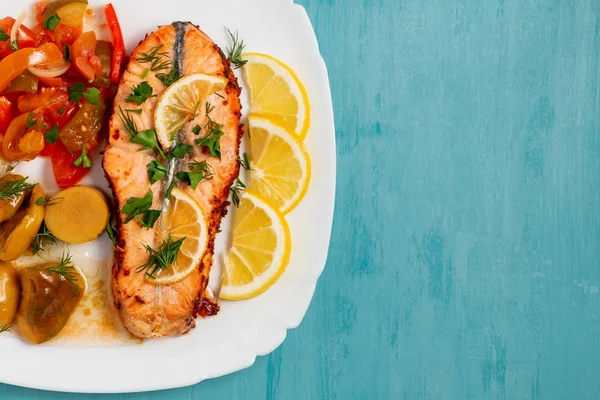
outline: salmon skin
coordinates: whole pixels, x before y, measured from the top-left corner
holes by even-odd
[[[239,147],[243,132],[240,124],[241,108],[239,97],[241,90],[226,57],[217,45],[194,25],[188,22],[176,22],[170,25],[160,27],[141,42],[135,50],[123,75],[115,98],[108,142],[103,159],[103,167],[114,194],[115,206],[118,212],[117,225],[118,240],[115,247],[115,259],[112,269],[112,289],[115,307],[125,327],[135,336],[149,338],[181,335],[194,328],[196,316],[219,311],[206,295],[210,269],[213,263],[214,243],[222,219],[227,213],[229,189],[239,174]],[[169,69],[153,72],[150,64],[143,56],[156,49],[175,71],[181,77],[198,73],[220,77],[228,80],[225,88],[206,99],[215,107],[209,116],[222,126],[224,134],[220,139],[221,159],[211,156],[206,150],[194,144],[193,139],[204,136],[204,132],[197,136],[191,135],[191,127],[184,127],[180,133],[182,143],[193,145],[194,151],[183,158],[168,161],[168,167],[176,172],[184,169],[189,162],[207,160],[212,167],[213,177],[199,184],[195,190],[174,178],[180,188],[193,196],[199,204],[207,220],[208,232],[208,246],[199,264],[190,275],[175,283],[161,286],[153,283],[138,269],[150,259],[145,245],[157,249],[161,246],[160,218],[153,229],[143,228],[136,219],[125,223],[126,216],[120,211],[131,197],[143,198],[150,189],[154,196],[152,209],[160,209],[164,203],[165,179],[151,185],[146,166],[154,160],[164,161],[156,150],[141,150],[141,145],[131,143],[120,116],[121,109],[142,108],[141,114],[129,113],[140,131],[154,129],[154,113],[158,98],[167,86],[157,77],[157,73],[168,73]],[[148,99],[140,106],[126,101],[133,88],[145,80],[157,96]],[[204,116],[199,116],[199,124],[205,123]]]

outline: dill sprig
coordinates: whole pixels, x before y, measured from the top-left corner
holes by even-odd
[[[253,170],[251,167],[251,162],[250,162],[248,154],[245,152],[244,152],[242,157],[239,160],[241,166],[246,170],[253,171]]]
[[[147,277],[151,279],[156,279],[156,274],[163,270],[167,270],[172,264],[176,263],[178,254],[179,254],[181,246],[186,237],[183,237],[175,242],[169,234],[168,240],[164,242],[157,251],[148,245],[144,245],[150,256],[148,262],[138,267],[136,272],[144,272]]]
[[[130,142],[142,145],[140,150],[156,149],[160,154],[164,159],[165,155],[158,141],[156,133],[154,130],[147,130],[139,131],[138,127],[129,112],[129,110],[124,111],[120,106],[119,108],[119,117],[123,124],[124,128],[130,139]],[[135,112],[135,110],[131,110],[131,112]]]
[[[240,199],[243,193],[246,188],[246,185],[238,178],[233,186],[231,186],[229,190],[232,194],[232,200],[233,204],[237,207],[239,207],[240,201]]]
[[[164,60],[165,57],[168,57],[168,53],[159,51],[163,48],[163,44],[153,47],[147,52],[141,52],[135,60],[141,63],[151,63],[151,66],[149,67],[150,71],[155,72],[162,70],[171,68],[171,64],[170,60]]]
[[[226,48],[227,53],[229,58],[231,62],[235,67],[234,69],[238,69],[247,63],[247,60],[242,60],[241,56],[243,51],[245,47],[244,41],[239,39],[237,30],[235,36],[227,27],[227,31],[231,39],[233,44],[231,48]]]
[[[30,184],[25,181],[29,178],[27,177],[21,179],[9,182],[6,183],[0,186],[0,200],[5,201],[9,200],[33,188],[36,184]]]
[[[178,80],[180,77],[177,72],[173,67],[169,73],[159,73],[155,74],[156,78],[160,80],[165,86],[169,86]]]
[[[132,117],[129,113],[130,111],[126,109],[127,113],[119,106],[119,117],[123,124],[124,128],[126,132],[130,138],[134,138],[139,132],[136,124]]]
[[[16,40],[10,41],[9,46],[9,48],[15,52],[19,50],[19,42],[18,38],[14,39]]]
[[[46,245],[52,245],[57,243],[57,238],[49,231],[43,222],[32,244],[32,250],[33,254],[38,255],[40,251],[44,251]]]
[[[12,325],[8,324],[10,325],[6,325],[2,327],[0,327],[0,334],[6,332],[10,332],[11,330]]]
[[[31,112],[27,115],[26,126],[26,130],[33,128],[36,124],[37,126],[38,121],[39,120],[35,119],[39,114],[40,113],[35,113]]]
[[[58,204],[59,200],[63,199],[62,198],[62,197],[57,198],[48,200],[43,196],[40,196],[35,202],[36,205],[41,206],[50,206]]]
[[[68,253],[64,253],[59,264],[55,266],[47,267],[46,270],[56,273],[62,276],[69,281],[74,284],[76,284],[78,273],[72,263],[72,256]]]

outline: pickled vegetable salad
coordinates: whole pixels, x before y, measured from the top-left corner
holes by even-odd
[[[105,130],[107,106],[111,104],[119,78],[124,55],[124,42],[114,8],[109,3],[104,10],[114,43],[98,40],[94,31],[84,31],[84,20],[88,10],[88,0],[56,0],[39,2],[34,6],[35,26],[30,29],[24,23],[28,13],[23,14],[16,19],[8,16],[0,21],[0,134],[4,136],[0,150],[0,177],[6,175],[18,161],[28,161],[40,156],[50,158],[57,184],[63,188],[76,185],[91,169],[90,154],[96,150]]]

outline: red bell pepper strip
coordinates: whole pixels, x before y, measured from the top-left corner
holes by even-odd
[[[81,181],[91,170],[82,166],[75,166],[73,163],[81,154],[76,152],[71,154],[59,140],[53,145],[51,157],[51,161],[54,175],[57,183],[60,188],[67,188],[75,185]]]
[[[113,83],[118,84],[121,72],[122,65],[125,54],[125,46],[121,29],[116,13],[112,4],[110,2],[105,8],[105,13],[109,27],[112,33],[114,50],[113,51],[111,70],[110,78]]]
[[[6,130],[10,124],[11,120],[11,109],[12,105],[10,101],[5,97],[0,97],[0,134],[3,135],[5,134]]]

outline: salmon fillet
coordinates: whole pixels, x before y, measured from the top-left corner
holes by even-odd
[[[182,335],[195,326],[195,318],[201,314],[213,258],[215,236],[219,231],[221,221],[227,210],[229,189],[239,174],[239,149],[242,132],[240,124],[241,108],[239,97],[241,90],[227,60],[220,49],[211,39],[192,24],[178,22],[158,29],[143,40],[135,50],[121,80],[115,99],[108,142],[103,159],[105,172],[113,191],[119,217],[117,223],[118,241],[115,247],[112,288],[115,307],[125,327],[134,335],[146,338]],[[154,113],[158,97],[166,88],[153,71],[141,78],[151,63],[139,61],[141,54],[150,52],[160,46],[160,51],[181,76],[199,73],[221,77],[227,80],[226,88],[205,99],[215,107],[210,115],[213,120],[222,125],[223,135],[220,140],[221,152],[220,160],[195,144],[193,140],[206,135],[204,131],[197,137],[191,130],[197,124],[203,127],[208,118],[201,111],[195,120],[185,125],[179,133],[180,142],[193,145],[194,150],[183,159],[175,159],[175,172],[185,169],[190,161],[206,161],[212,166],[213,178],[200,183],[195,190],[174,178],[178,186],[196,199],[207,219],[208,231],[208,246],[199,264],[190,275],[173,284],[161,286],[153,284],[138,268],[149,260],[149,255],[144,245],[158,250],[164,237],[160,231],[160,217],[153,229],[143,228],[136,219],[125,224],[126,216],[120,211],[131,197],[143,198],[150,188],[154,196],[152,209],[160,209],[164,203],[165,179],[150,185],[146,165],[161,158],[156,150],[140,150],[141,146],[130,142],[119,114],[120,109],[142,108],[142,114],[129,113],[140,131],[154,128]],[[139,107],[125,101],[133,87],[146,80],[158,96],[149,98]]]

